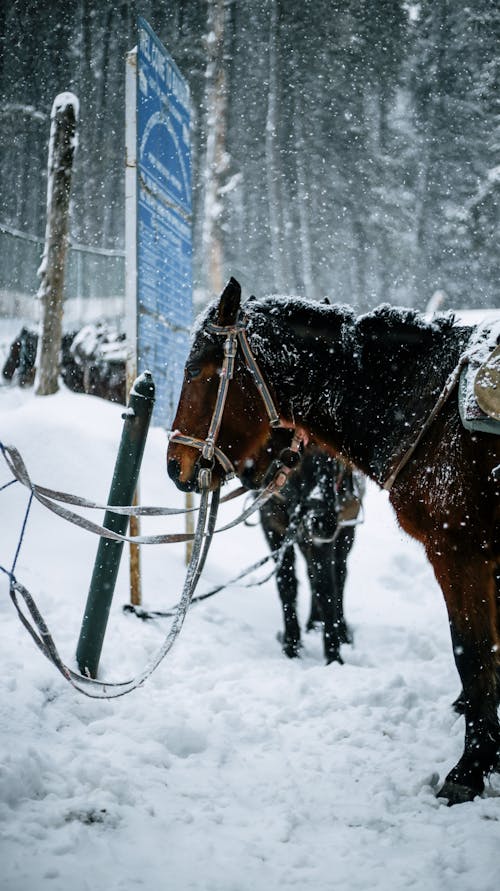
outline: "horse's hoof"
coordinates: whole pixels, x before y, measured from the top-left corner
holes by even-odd
[[[448,799],[448,806],[450,807],[454,805],[472,801],[477,794],[480,794],[478,790],[475,790],[468,786],[458,783],[445,780],[441,790],[437,793],[437,797]]]
[[[349,644],[349,645],[353,644],[354,637],[351,628],[346,624],[341,626],[339,630],[339,639],[341,643]]]
[[[302,647],[301,641],[286,641],[285,637],[281,631],[276,634],[277,641],[282,645],[282,651],[287,657],[291,659],[300,657],[300,650]]]
[[[322,624],[321,620],[310,620],[307,622],[306,629],[307,632],[320,630],[322,626]]]
[[[301,654],[300,653],[300,647],[292,646],[283,647],[283,653],[290,659],[300,658]]]
[[[301,643],[285,643],[282,647],[282,652],[290,659],[300,658],[301,652]]]
[[[452,708],[457,714],[462,715],[465,713],[465,700],[464,695],[462,691],[455,701],[452,704]]]
[[[340,653],[336,652],[336,653],[326,655],[326,665],[329,665],[333,663],[337,663],[343,666],[344,662],[344,661],[341,656]]]

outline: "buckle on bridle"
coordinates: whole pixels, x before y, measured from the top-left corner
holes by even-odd
[[[212,481],[212,468],[206,467],[200,467],[198,474],[198,483],[200,490],[209,489],[211,485]]]
[[[202,458],[213,463],[215,451],[213,443],[205,440],[202,450],[201,449]]]

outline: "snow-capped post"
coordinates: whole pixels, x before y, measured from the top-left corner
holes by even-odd
[[[79,101],[73,93],[64,92],[57,95],[52,105],[48,166],[47,199],[47,216],[44,251],[38,275],[41,280],[37,295],[41,305],[40,329],[36,365],[35,392],[39,395],[49,395],[58,391],[58,379],[60,368],[60,352],[62,335],[63,295],[66,253],[68,240],[70,191],[73,161],[77,143],[77,125],[79,113]]]

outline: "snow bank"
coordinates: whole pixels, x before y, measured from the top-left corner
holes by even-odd
[[[349,560],[345,613],[355,632],[354,647],[344,646],[345,665],[323,666],[320,635],[306,635],[303,659],[290,662],[282,656],[274,634],[281,626],[280,607],[272,581],[250,590],[234,587],[192,609],[173,652],[143,688],[120,700],[95,702],[78,695],[41,656],[15,616],[4,577],[0,578],[1,665],[0,880],[1,891],[77,891],[146,889],[150,891],[291,891],[295,889],[369,891],[492,891],[497,887],[500,777],[494,776],[481,799],[450,809],[434,796],[436,787],[462,750],[463,722],[450,707],[459,690],[441,594],[420,548],[396,528],[385,494],[368,485],[365,518]],[[18,446],[34,481],[101,501],[106,499],[122,425],[119,406],[65,391],[49,398],[0,388],[0,439]],[[73,660],[97,544],[95,539],[35,505],[18,561],[17,576],[33,593],[67,662]],[[143,623],[120,610],[127,597],[127,564],[122,563],[101,662],[102,678],[125,679],[142,667],[163,638],[167,620]],[[232,576],[266,552],[260,528],[238,528],[216,537],[198,592]],[[182,545],[143,549],[143,598],[145,607],[164,608],[175,602],[185,571]],[[179,505],[184,501],[165,473],[166,434],[155,428],[149,436],[141,481],[141,503]],[[27,500],[26,492],[17,484],[0,493],[1,565],[12,561]],[[142,532],[179,530],[179,519],[143,521]],[[301,615],[306,617],[308,596],[301,563]],[[238,513],[239,502],[222,508],[221,523]],[[10,478],[4,467],[0,468],[0,486]]]

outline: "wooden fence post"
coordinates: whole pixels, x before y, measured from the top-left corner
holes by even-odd
[[[60,356],[62,333],[64,275],[68,236],[69,203],[73,160],[77,142],[77,125],[79,106],[77,96],[65,91],[56,97],[52,105],[48,168],[47,199],[47,216],[44,252],[38,274],[41,281],[37,295],[41,302],[40,329],[36,364],[35,391],[37,395],[49,395],[57,392],[60,367]]]

